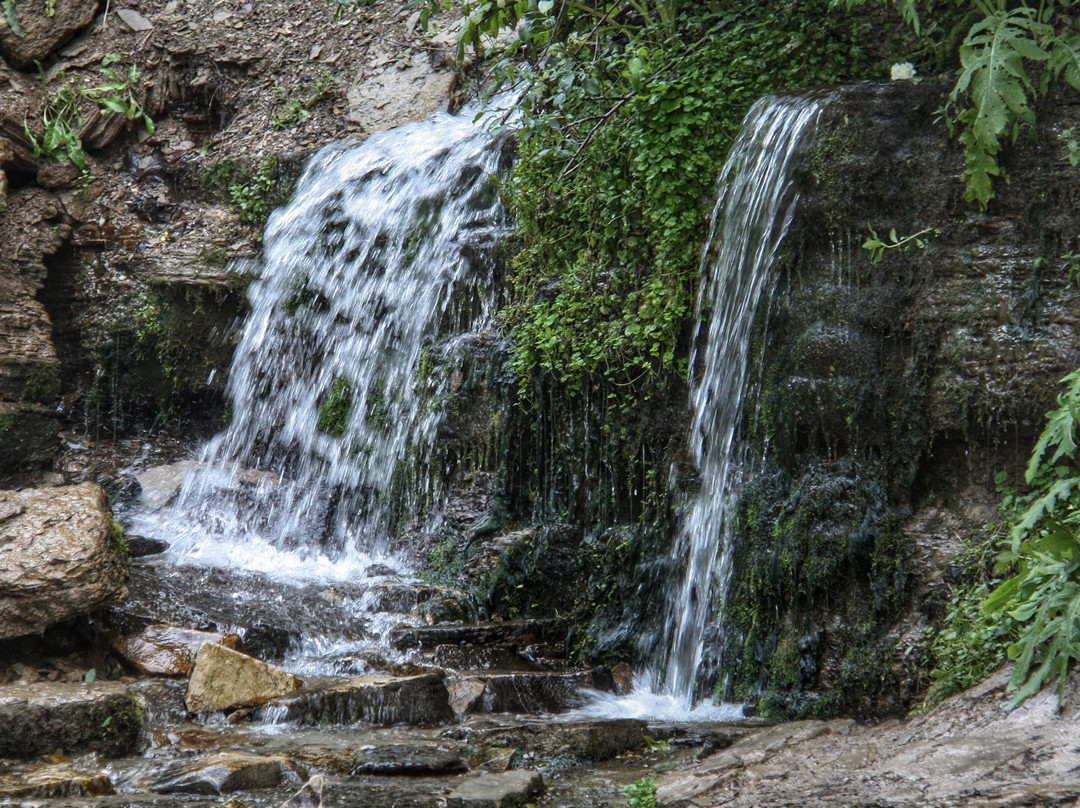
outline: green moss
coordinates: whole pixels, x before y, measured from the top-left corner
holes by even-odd
[[[329,391],[320,403],[317,424],[317,430],[339,438],[344,435],[349,417],[353,404],[353,394],[351,384],[346,377],[342,376],[335,379]]]
[[[115,518],[110,515],[109,539],[112,552],[126,564],[130,562],[130,550],[124,534],[123,528]]]

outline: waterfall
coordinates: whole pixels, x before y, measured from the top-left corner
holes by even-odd
[[[740,463],[736,435],[741,418],[752,327],[759,300],[772,285],[771,264],[792,217],[797,197],[794,178],[808,134],[818,116],[819,108],[813,99],[766,97],[757,102],[747,115],[719,176],[709,235],[702,255],[696,313],[698,326],[691,358],[689,406],[693,415],[688,447],[699,471],[701,483],[673,543],[670,556],[673,576],[668,588],[661,635],[643,638],[643,650],[652,652],[648,670],[635,676],[635,689],[627,698],[617,699],[600,694],[584,712],[594,715],[616,715],[662,719],[696,718],[722,720],[741,717],[739,705],[694,705],[695,678],[702,658],[704,629],[714,608],[713,581],[721,585],[716,598],[722,611],[731,565],[731,523],[726,517],[733,502],[733,475]]]
[[[198,470],[186,478],[177,502],[161,524],[134,527],[171,541],[174,558],[274,572],[303,564],[307,573],[344,579],[384,556],[393,507],[392,482],[403,463],[425,463],[441,413],[417,387],[439,341],[483,326],[495,306],[491,246],[507,226],[494,181],[500,159],[499,143],[469,115],[441,115],[372,136],[360,145],[331,145],[312,158],[289,205],[273,214],[267,226],[259,276],[248,291],[251,308],[236,349],[227,390],[231,408],[231,423],[202,449]]]
[[[672,562],[681,569],[681,579],[670,590],[666,613],[663,659],[651,670],[653,688],[677,700],[684,709],[692,708],[695,677],[701,660],[703,631],[713,607],[712,581],[719,582],[718,603],[722,611],[731,564],[731,524],[727,517],[732,501],[732,478],[739,461],[735,435],[740,421],[753,322],[758,303],[766,289],[772,289],[772,260],[791,220],[797,196],[793,178],[807,133],[818,116],[818,104],[810,99],[766,97],[748,112],[718,181],[718,197],[701,265],[696,313],[699,324],[707,320],[703,337],[699,333],[691,359],[690,405],[693,418],[688,445],[700,473],[701,485],[672,547]]]

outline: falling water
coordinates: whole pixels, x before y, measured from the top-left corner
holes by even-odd
[[[701,283],[696,309],[699,322],[708,321],[703,339],[695,339],[690,396],[693,417],[689,443],[702,483],[673,546],[671,557],[680,577],[670,590],[660,654],[649,673],[648,694],[678,710],[689,711],[693,706],[694,682],[701,661],[704,629],[713,607],[712,581],[718,581],[721,610],[731,566],[731,524],[726,517],[732,500],[732,477],[739,460],[735,440],[740,419],[753,320],[759,300],[770,283],[773,258],[790,222],[797,198],[793,178],[807,135],[818,115],[818,104],[811,99],[766,97],[749,111],[718,180],[718,198],[701,264]]]
[[[250,309],[233,362],[227,392],[232,405],[230,425],[203,448],[198,471],[189,476],[166,522],[148,529],[173,543],[173,557],[274,572],[280,565],[303,563],[310,575],[343,578],[379,559],[391,514],[391,484],[401,463],[422,461],[434,438],[440,412],[416,389],[438,341],[482,326],[494,305],[490,246],[506,225],[493,180],[501,156],[497,143],[472,117],[443,115],[373,136],[360,145],[333,145],[319,152],[308,165],[290,205],[274,214],[267,227],[260,276],[249,289]]]

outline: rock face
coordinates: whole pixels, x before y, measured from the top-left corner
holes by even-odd
[[[211,795],[228,793],[241,790],[272,788],[286,782],[299,783],[307,779],[307,773],[290,760],[280,756],[263,756],[233,752],[223,752],[176,767],[163,774],[153,786],[155,792]]]
[[[111,535],[112,521],[103,490],[93,482],[75,486],[0,493],[0,639],[40,632],[56,623],[121,600],[126,596],[126,564],[118,554]]]
[[[16,68],[32,67],[33,60],[43,60],[55,49],[91,23],[98,8],[98,0],[56,0],[51,4],[44,0],[20,0],[15,6],[15,14],[23,30],[21,36],[13,31],[6,20],[0,19],[0,54]],[[51,13],[46,10],[52,5]]]
[[[153,625],[134,635],[118,639],[113,646],[125,659],[142,673],[162,675],[186,675],[191,672],[197,655],[203,644],[211,642],[236,651],[240,646],[240,636],[230,633],[206,632],[163,625]]]
[[[513,808],[524,804],[531,796],[541,793],[544,787],[542,775],[537,771],[516,770],[502,773],[490,774],[468,780],[448,795],[446,803],[447,808]]]
[[[30,686],[14,685],[0,687],[0,758],[28,758],[57,751],[72,752],[89,749],[116,756],[133,752],[139,744],[142,728],[142,710],[139,701],[123,685],[107,682],[98,682],[91,685],[39,683]]]
[[[271,665],[215,643],[203,643],[196,657],[185,700],[186,708],[193,713],[203,713],[261,704],[301,688],[304,682],[297,677]]]
[[[1080,364],[1080,304],[1062,267],[1080,229],[1076,177],[1055,149],[1022,138],[1009,153],[1009,180],[984,212],[962,201],[963,152],[933,117],[949,88],[933,82],[842,87],[827,99],[806,159],[804,188],[774,271],[778,286],[770,305],[758,311],[750,367],[761,368],[754,408],[745,428],[749,456],[763,459],[743,487],[736,516],[731,594],[706,665],[731,674],[728,700],[754,700],[768,717],[901,713],[921,691],[919,663],[927,647],[927,628],[949,610],[943,575],[959,549],[957,539],[998,518],[993,478],[996,471],[1020,472],[1058,392],[1058,380]],[[877,265],[863,248],[868,222],[879,233],[934,230],[925,249],[890,250]],[[1055,132],[1080,120],[1076,93],[1061,94],[1040,127],[1039,142],[1056,143]]]
[[[449,695],[441,676],[433,672],[412,676],[369,675],[336,682],[275,701],[271,706],[284,712],[283,719],[309,725],[366,723],[383,726],[402,724],[432,726],[450,722],[454,716],[449,703]]]
[[[0,798],[24,798],[29,797],[50,798],[94,797],[111,795],[116,793],[111,781],[106,774],[81,772],[66,766],[54,766],[42,771],[34,771],[24,774],[16,773],[0,775]]]

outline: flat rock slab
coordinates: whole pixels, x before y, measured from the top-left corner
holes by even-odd
[[[520,808],[534,795],[541,793],[544,789],[543,777],[538,771],[515,770],[489,774],[467,780],[451,792],[446,801],[446,808]]]
[[[111,538],[112,519],[103,489],[94,482],[72,486],[0,492],[0,639],[38,633],[52,625],[122,599],[126,596],[126,566],[117,553]]]
[[[292,761],[282,756],[263,756],[233,752],[224,752],[182,764],[167,771],[152,786],[154,792],[211,795],[219,795],[237,791],[273,788],[286,783],[300,784],[307,779],[307,772]]]
[[[357,750],[351,772],[354,776],[361,775],[407,775],[430,774],[451,774],[464,772],[468,769],[460,751],[437,746],[418,744],[391,744],[383,746],[373,746]]]
[[[458,783],[458,779],[443,777],[439,778],[420,776],[406,777],[365,776],[361,781],[327,782],[322,789],[322,808],[404,808],[446,808],[446,795]]]
[[[46,753],[94,750],[109,756],[118,756],[134,752],[139,747],[142,729],[142,708],[138,699],[122,684],[110,682],[96,682],[92,684],[71,684],[38,682],[31,685],[0,686],[0,758],[28,759]]]
[[[291,697],[275,699],[263,709],[263,716],[272,714],[275,720],[295,722],[308,725],[347,725],[361,723],[383,726],[406,724],[418,726],[432,726],[451,722],[455,718],[449,704],[449,694],[441,676],[433,672],[411,676],[370,675],[335,682],[306,690]]]
[[[211,642],[233,650],[239,649],[241,640],[237,634],[218,632],[207,632],[164,625],[152,625],[134,635],[120,638],[114,642],[113,648],[140,672],[153,675],[188,675],[193,668],[196,656],[204,643]]]
[[[468,742],[473,746],[503,748],[511,748],[519,752],[530,753],[548,761],[560,758],[596,762],[609,760],[625,752],[645,747],[648,723],[638,719],[589,719],[566,722],[542,721],[518,723],[505,727],[482,726],[468,728]]]
[[[218,644],[206,642],[199,649],[192,672],[185,701],[188,710],[194,714],[262,704],[303,687],[303,681],[294,675],[261,661]]]
[[[56,765],[43,768],[0,775],[0,799],[33,797],[50,798],[95,797],[116,794],[110,778],[104,773],[79,771],[63,765]]]
[[[583,701],[580,691],[584,689],[613,692],[614,684],[609,672],[602,667],[593,670],[564,672],[548,671],[496,674],[481,674],[460,678],[450,685],[454,698],[454,708],[458,715],[474,713],[505,713],[528,714],[558,713],[579,706]]]
[[[519,646],[564,641],[569,627],[565,620],[554,618],[541,620],[523,620],[457,625],[441,625],[396,629],[390,633],[390,641],[393,647],[403,650],[414,649],[428,650],[444,644],[490,646],[511,643]]]

